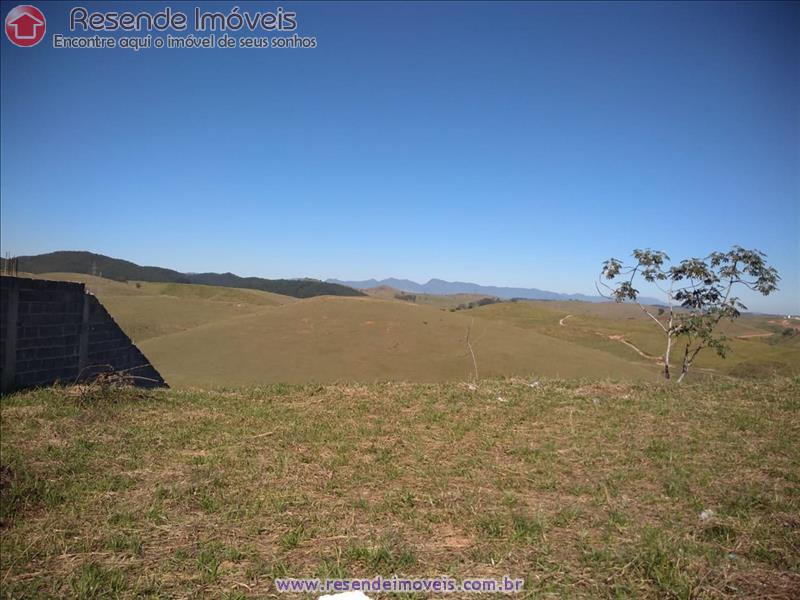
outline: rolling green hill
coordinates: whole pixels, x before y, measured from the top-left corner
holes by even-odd
[[[191,284],[140,282],[121,282],[95,276],[73,273],[46,273],[39,276],[43,278],[86,283],[87,289],[98,297],[123,329],[137,344],[147,339],[188,330],[198,326],[252,313],[268,306],[275,306],[296,301],[295,298],[261,291]]]
[[[427,296],[414,302],[398,300],[387,290],[383,297],[344,298],[327,296],[301,299],[256,290],[182,283],[122,282],[83,274],[49,273],[41,277],[83,281],[173,386],[207,388],[268,383],[400,380],[424,382],[473,380],[475,367],[466,339],[468,329],[479,377],[582,377],[647,380],[659,377],[658,355],[663,343],[652,323],[634,305],[539,301],[507,302],[451,312],[453,298]],[[724,326],[735,350],[725,361],[708,352],[701,354],[692,379],[719,375],[752,378],[800,374],[800,335],[784,335],[785,327],[771,317],[745,316],[735,323]]]
[[[480,377],[505,376],[573,376],[656,379],[656,369],[567,341],[551,338],[534,331],[486,319],[473,319],[465,315],[400,301],[387,301],[369,298],[340,298],[327,297],[304,300],[261,310],[239,317],[212,322],[178,333],[146,339],[140,346],[171,385],[211,387],[215,386],[283,382],[377,381],[382,380],[430,381],[469,380],[474,376],[474,367],[465,338],[469,329]]]
[[[643,364],[655,364],[664,350],[664,339],[657,327],[637,306],[630,304],[604,303],[524,301],[524,302],[495,304],[466,311],[467,315],[501,322],[605,352]],[[776,375],[800,375],[800,334],[786,335],[793,330],[774,316],[746,315],[733,322],[723,321],[719,329],[728,336],[732,352],[724,360],[708,349],[700,353],[696,362],[696,371],[705,369],[710,372],[748,378]],[[676,347],[672,355],[673,364],[678,360],[680,349]]]
[[[468,329],[480,376],[580,376],[643,379],[657,378],[657,368],[560,339],[554,339],[524,327],[468,316],[464,311],[452,312],[432,306],[367,297],[358,298],[322,297],[300,299],[250,290],[175,283],[121,282],[80,274],[45,274],[41,277],[84,281],[173,387],[213,387],[263,383],[397,380],[420,381],[471,380],[474,376],[474,365],[465,339]]]
[[[19,271],[36,274],[60,272],[65,273],[100,274],[105,278],[120,281],[128,281],[190,283],[238,288],[252,289],[303,298],[325,295],[346,296],[364,296],[362,292],[342,285],[307,279],[279,279],[273,280],[255,277],[241,277],[231,273],[184,273],[159,267],[143,266],[124,260],[83,251],[60,251],[41,255],[17,257]]]

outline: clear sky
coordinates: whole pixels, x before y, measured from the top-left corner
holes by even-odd
[[[2,251],[21,255],[76,248],[185,271],[226,271],[268,277],[445,279],[593,294],[601,261],[644,246],[665,250],[675,258],[698,256],[736,244],[765,251],[782,276],[781,291],[764,300],[745,296],[751,309],[800,313],[800,3],[468,3],[238,4],[243,11],[280,7],[297,12],[298,34],[318,38],[317,49],[69,50],[52,48],[50,34],[66,33],[69,3],[32,2],[46,14],[48,38],[34,48],[18,48],[2,38]],[[93,10],[159,10],[168,5],[191,14],[196,3],[79,3]],[[17,4],[3,2],[3,17]],[[203,4],[203,10],[233,6]]]

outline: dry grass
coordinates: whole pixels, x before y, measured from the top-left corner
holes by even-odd
[[[660,330],[637,306],[629,304],[573,302],[520,302],[489,305],[469,311],[474,316],[534,331],[635,362],[651,363],[664,352],[664,338]],[[773,375],[793,376],[800,375],[800,335],[783,335],[787,327],[774,317],[755,315],[745,315],[733,322],[724,321],[720,325],[720,331],[730,338],[731,354],[725,359],[718,357],[713,351],[705,350],[698,356],[694,376],[703,370],[725,376],[744,378],[768,378]],[[673,362],[679,359],[679,348],[674,351]],[[560,326],[559,322],[567,315],[571,315]]]
[[[455,577],[509,574],[526,578],[526,597],[739,597],[794,598],[800,593],[800,380],[783,380],[735,385],[721,381],[677,387],[595,381],[511,380],[467,384],[285,386],[201,391],[44,390],[7,396],[2,401],[2,593],[4,597],[273,597],[272,578],[279,576],[451,575]],[[698,515],[708,508],[714,515],[703,521]]]
[[[463,380],[471,376],[475,369],[465,338],[473,320],[464,310],[456,313],[404,302],[362,298],[317,297],[263,310],[257,313],[207,324],[182,332],[146,340],[139,346],[172,386],[249,385],[280,382],[315,382],[401,380],[429,382]],[[656,366],[638,364],[613,355],[547,336],[535,331],[488,319],[475,318],[470,338],[481,375],[495,377],[533,374],[554,377],[610,377],[632,379],[656,379],[658,375]]]
[[[465,380],[474,370],[464,335],[475,317],[472,341],[481,376],[609,377],[630,380],[659,378],[657,358],[663,351],[663,341],[656,327],[637,307],[627,304],[571,302],[506,302],[451,314],[446,308],[467,301],[467,297],[417,295],[417,303],[395,300],[391,287],[370,291],[390,299],[320,297],[302,300],[265,292],[212,286],[134,282],[123,283],[80,274],[46,274],[41,277],[83,281],[97,295],[117,321],[173,386],[256,385],[269,383],[404,380],[428,382]],[[726,361],[705,350],[699,357],[692,377],[712,374],[752,379],[800,375],[800,335],[781,335],[787,328],[774,317],[747,316],[723,327],[732,339],[733,352]]]

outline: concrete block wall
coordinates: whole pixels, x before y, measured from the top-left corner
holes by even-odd
[[[113,371],[132,375],[134,384],[143,387],[166,387],[163,378],[117,324],[95,296],[87,293],[83,284],[2,276],[0,280],[0,367],[2,371],[2,391],[52,384],[56,382],[70,383],[90,380],[100,373]]]

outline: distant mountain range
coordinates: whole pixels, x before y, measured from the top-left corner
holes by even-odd
[[[451,282],[434,278],[423,284],[405,279],[390,278],[381,280],[345,281],[334,279],[323,281],[312,279],[267,279],[256,277],[242,277],[229,272],[223,273],[184,273],[170,269],[153,266],[141,266],[132,262],[84,251],[59,251],[46,254],[17,257],[19,271],[32,273],[67,272],[96,275],[115,280],[197,284],[261,290],[301,298],[324,295],[345,296],[364,296],[360,290],[386,286],[405,292],[440,295],[473,294],[508,299],[553,300],[573,300],[589,302],[603,302],[608,300],[600,296],[577,294],[566,294],[531,288],[486,286],[467,282]],[[651,298],[641,298],[642,302],[648,304],[662,304],[658,300]],[[0,259],[1,266],[6,259]]]
[[[37,274],[59,272],[99,275],[106,278],[123,281],[136,281],[199,284],[239,288],[253,289],[301,298],[324,295],[347,296],[363,296],[363,293],[347,286],[310,279],[267,279],[255,277],[241,277],[231,273],[183,273],[169,269],[151,266],[141,266],[128,261],[83,251],[59,251],[46,254],[17,257],[19,271]],[[5,259],[0,259],[0,264],[4,264]]]
[[[357,289],[369,289],[382,286],[388,286],[404,292],[432,294],[439,295],[466,294],[476,294],[495,297],[503,299],[558,300],[573,300],[589,302],[606,302],[610,300],[601,296],[578,294],[566,294],[531,288],[502,287],[488,286],[466,282],[451,282],[439,279],[432,279],[424,284],[405,279],[388,278],[381,280],[372,279],[359,281],[344,281],[330,278],[326,282],[346,286]],[[662,304],[658,300],[651,298],[641,298],[642,302],[648,304]]]

